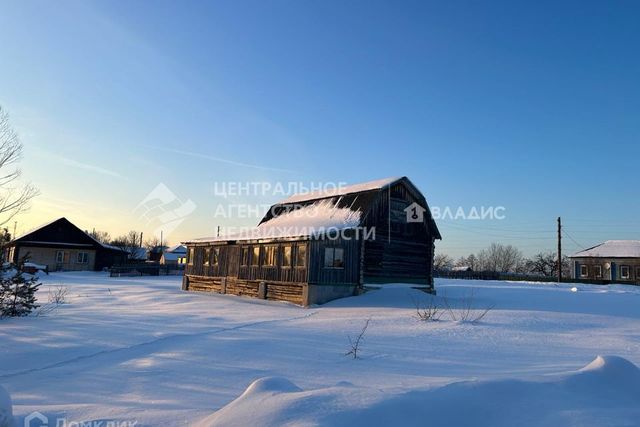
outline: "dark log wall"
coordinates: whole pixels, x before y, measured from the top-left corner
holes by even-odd
[[[372,204],[367,216],[364,221],[366,227],[376,227],[375,240],[369,240],[365,242],[364,256],[364,270],[363,274],[365,282],[384,282],[407,281],[432,284],[431,272],[433,255],[433,234],[428,227],[429,215],[428,211],[424,213],[424,219],[422,223],[407,223],[404,209],[412,203],[416,202],[426,209],[426,202],[413,195],[404,184],[399,183],[388,189],[381,191],[377,200]]]

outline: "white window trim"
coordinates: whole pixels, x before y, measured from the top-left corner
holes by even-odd
[[[57,264],[61,264],[64,263],[64,257],[65,251],[59,251],[61,250],[57,251],[56,252],[56,262]],[[60,258],[62,259],[59,259]]]
[[[625,265],[621,265],[620,268],[620,279],[630,279],[631,275],[630,267]],[[627,274],[625,275],[623,275],[623,269],[625,269],[627,270]]]
[[[580,277],[588,277],[588,266],[586,265],[580,265]],[[583,267],[584,269],[584,274],[583,271]]]

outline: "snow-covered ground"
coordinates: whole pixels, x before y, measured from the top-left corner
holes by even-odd
[[[3,388],[10,394],[18,427],[32,410],[42,412],[54,426],[56,417],[69,421],[136,421],[138,426],[177,425],[387,425],[393,421],[401,425],[618,425],[640,425],[640,371],[634,365],[640,365],[640,287],[571,285],[445,280],[436,280],[439,302],[445,294],[453,306],[472,294],[474,307],[495,307],[477,324],[450,321],[446,313],[438,323],[417,321],[413,302],[429,296],[401,284],[312,308],[220,295],[181,292],[179,278],[110,278],[101,273],[59,273],[45,276],[40,295],[46,302],[48,287],[67,286],[67,303],[45,316],[0,320],[0,402]],[[355,336],[370,317],[358,361],[344,355],[349,349],[348,336]],[[620,356],[597,358],[598,354]]]

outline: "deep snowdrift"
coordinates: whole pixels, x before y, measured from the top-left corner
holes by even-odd
[[[363,425],[444,426],[461,425],[488,426],[556,426],[577,425],[586,426],[607,425],[628,426],[637,425],[640,419],[640,369],[626,359],[615,356],[599,357],[577,372],[525,380],[505,379],[501,380],[456,382],[440,388],[412,391],[394,396],[371,396],[372,392],[341,383],[334,387],[303,391],[285,378],[270,377],[260,379],[251,384],[241,396],[203,421],[200,426],[246,426],[321,425],[344,426]]]

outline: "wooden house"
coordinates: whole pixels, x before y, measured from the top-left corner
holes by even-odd
[[[16,263],[24,256],[28,254],[30,262],[40,265],[46,265],[49,271],[66,271],[101,270],[106,267],[110,267],[114,264],[125,262],[127,258],[127,253],[121,249],[99,242],[63,217],[43,225],[15,238],[4,247],[5,260]]]
[[[168,248],[164,251],[160,260],[160,264],[167,265],[175,265],[182,266],[186,264],[186,256],[187,250],[186,246],[179,244]]]
[[[441,237],[424,197],[407,177],[385,179],[338,188],[334,191],[314,192],[292,196],[272,206],[256,228],[229,236],[195,239],[184,243],[187,247],[187,261],[182,289],[244,295],[265,299],[290,301],[302,305],[314,304],[356,294],[365,283],[380,283],[407,282],[420,284],[433,291],[432,271],[435,240]]]
[[[573,279],[578,279],[611,282],[630,283],[640,284],[640,241],[636,240],[610,240],[603,243],[576,253],[570,256],[573,263],[572,273]]]

